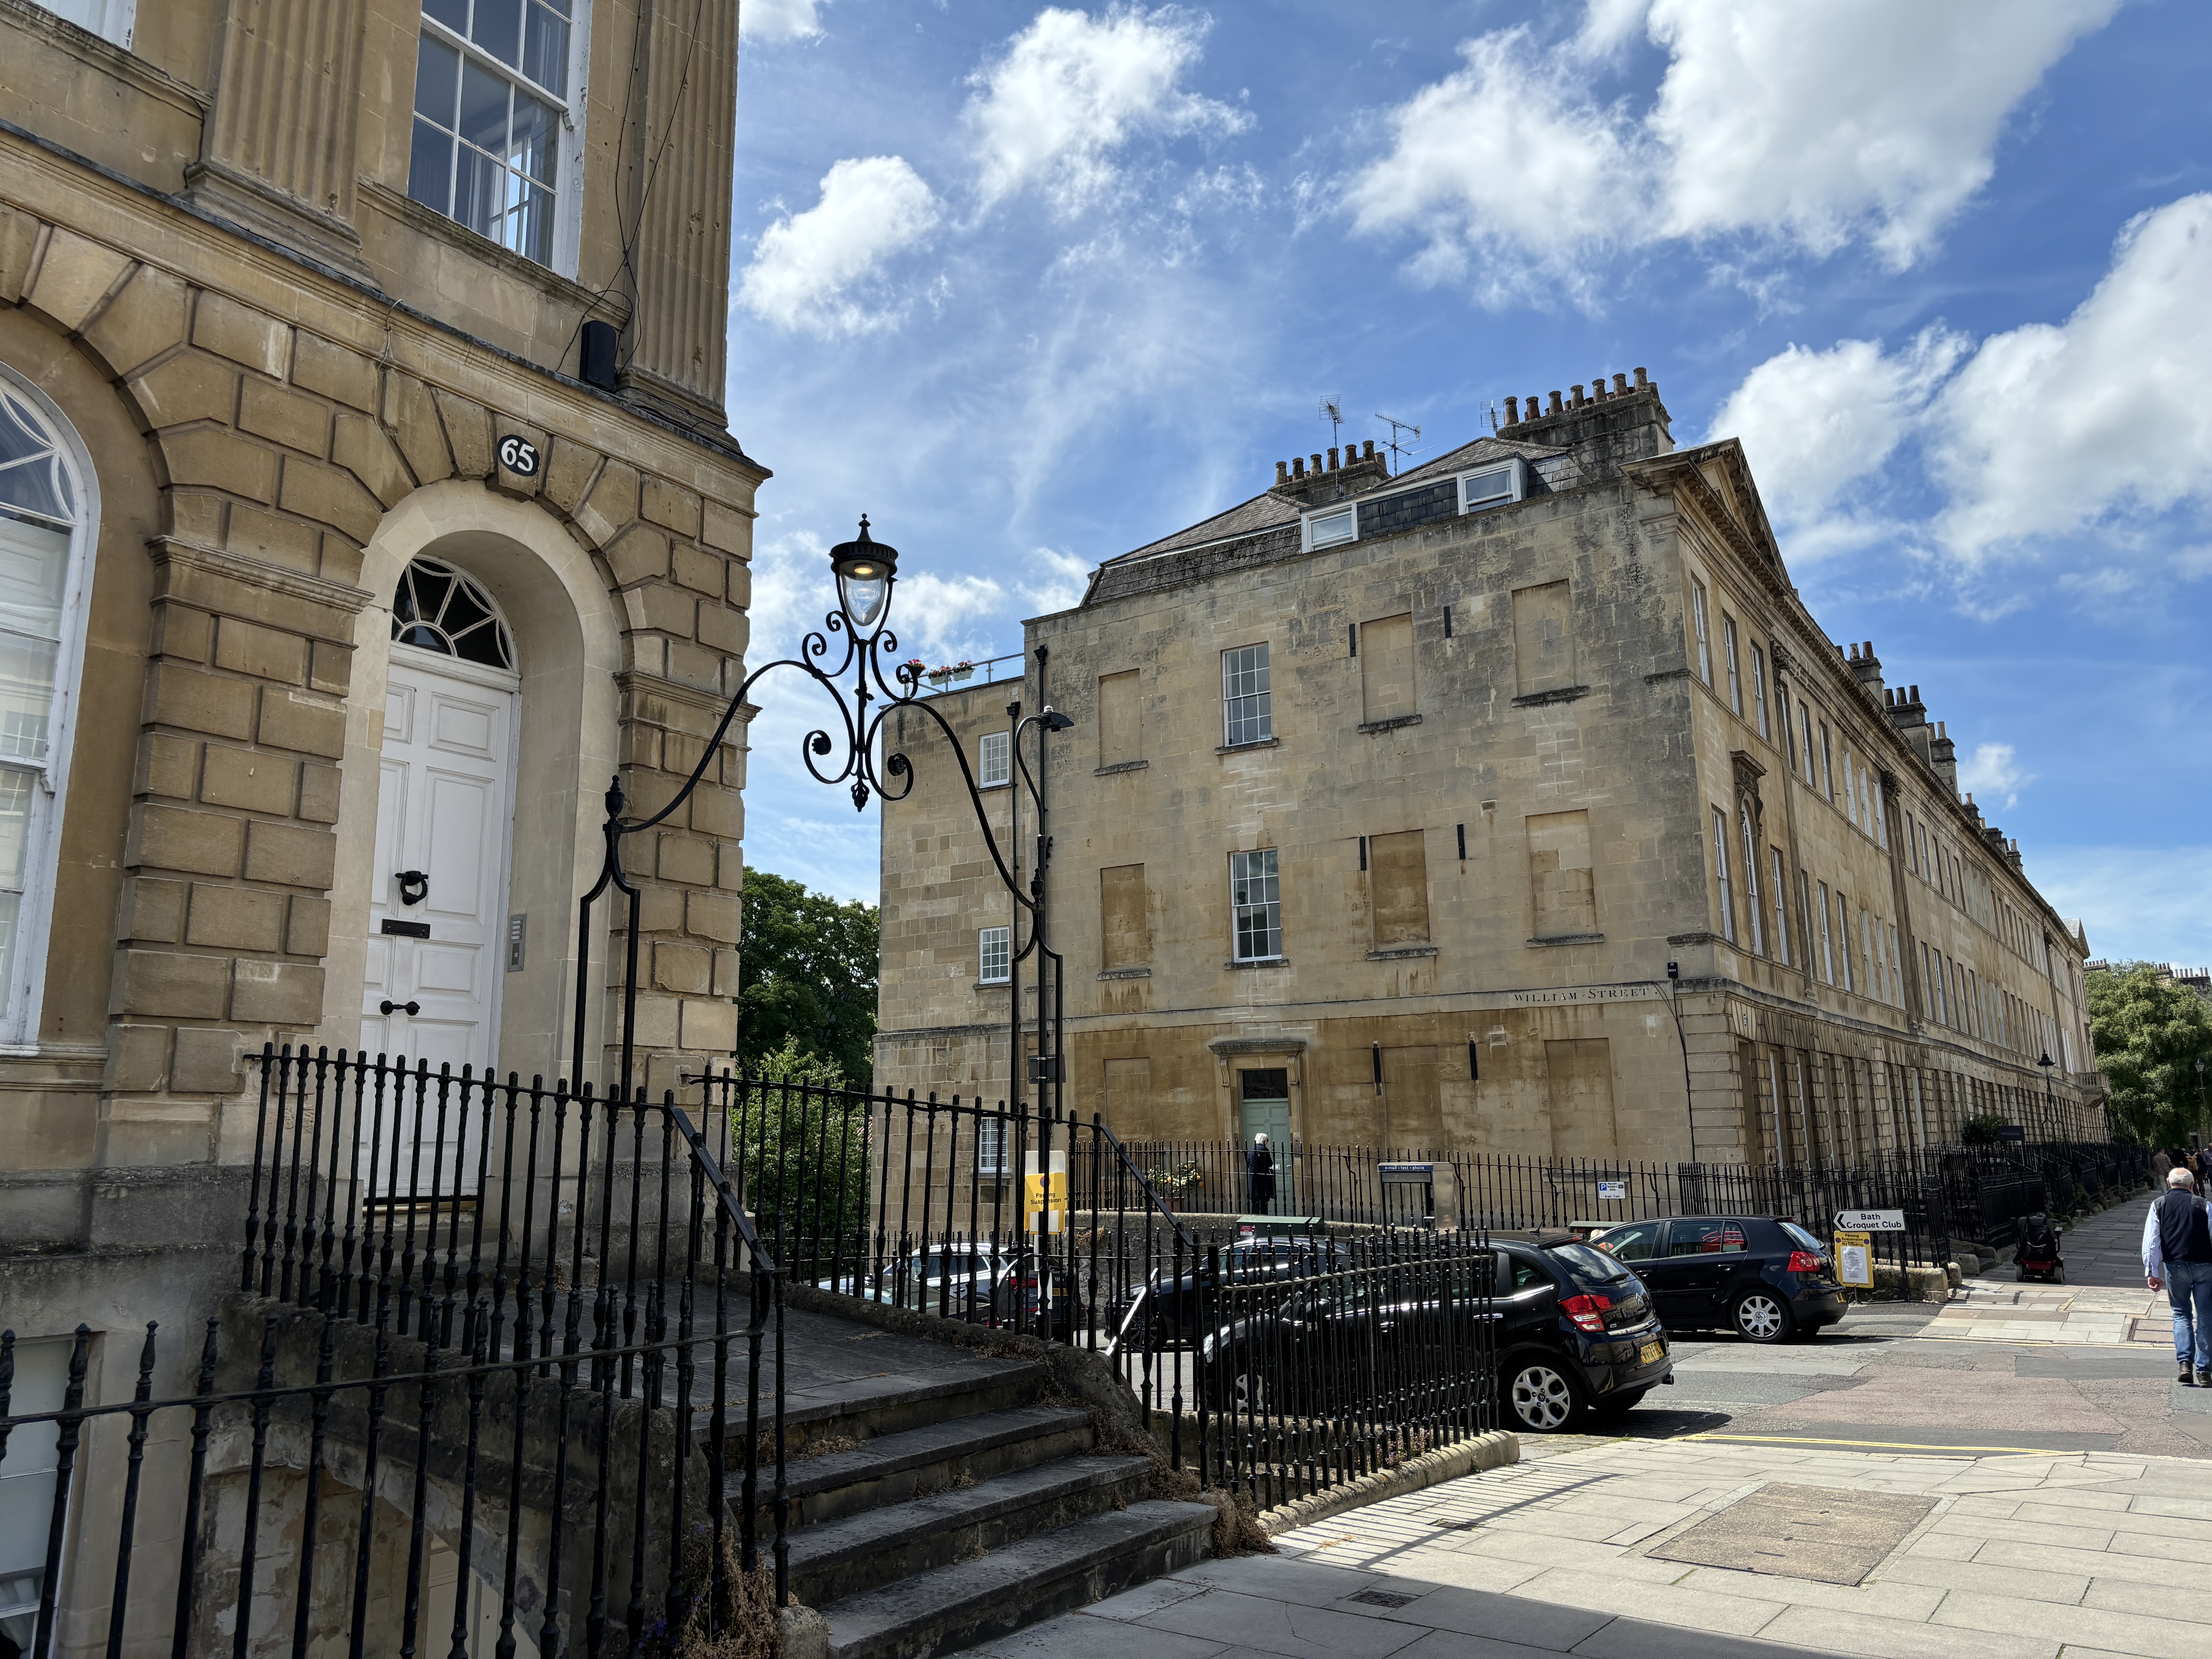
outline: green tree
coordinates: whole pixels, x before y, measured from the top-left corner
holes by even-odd
[[[2160,981],[2154,968],[2147,963],[2121,963],[2087,976],[2086,987],[2096,1060],[2112,1085],[2112,1115],[2121,1133],[2160,1146],[2185,1144],[2190,1132],[2205,1127],[2195,1062],[2203,1058],[2212,1067],[2212,1011],[2186,987]]]
[[[866,1106],[837,1092],[847,1082],[836,1063],[804,1051],[796,1035],[748,1067],[763,1086],[742,1085],[730,1132],[738,1143],[746,1200],[768,1240],[786,1228],[795,1240],[823,1237],[862,1228],[867,1217]]]
[[[741,1069],[751,1071],[795,1039],[799,1051],[830,1061],[853,1086],[866,1089],[872,1079],[872,1040],[876,1025],[880,923],[878,908],[855,902],[844,904],[773,872],[748,869],[744,877],[738,1060]]]

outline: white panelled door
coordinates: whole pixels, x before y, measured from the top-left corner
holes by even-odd
[[[495,1064],[511,812],[514,676],[394,644],[389,672],[361,1041],[364,1052],[428,1062],[434,1075],[441,1063],[483,1070]],[[392,1139],[387,1130],[377,1188],[392,1191]],[[464,1152],[453,1124],[441,1166],[450,1172]],[[426,1117],[421,1166],[425,1190],[431,1163],[432,1122]],[[409,1190],[411,1156],[401,1154],[397,1189]],[[401,1123],[400,1139],[414,1139],[412,1122]]]

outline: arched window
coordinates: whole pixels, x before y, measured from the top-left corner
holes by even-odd
[[[514,672],[515,661],[511,635],[493,598],[469,575],[434,558],[416,557],[403,573],[393,599],[392,641],[485,666]]]
[[[35,1042],[43,988],[42,964],[52,910],[52,867],[66,775],[82,630],[82,592],[86,555],[96,527],[97,501],[81,446],[46,399],[25,384],[0,371],[0,988],[7,999],[0,1014],[0,1045],[16,1047]]]

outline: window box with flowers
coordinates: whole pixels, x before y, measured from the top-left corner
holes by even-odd
[[[941,689],[945,686],[964,681],[972,677],[975,665],[972,660],[963,659],[956,663],[940,665],[928,671],[927,677],[933,685]]]

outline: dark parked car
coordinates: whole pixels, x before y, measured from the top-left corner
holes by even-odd
[[[1828,1253],[1815,1237],[1793,1222],[1774,1217],[1701,1216],[1629,1223],[1594,1234],[1589,1243],[1633,1269],[1648,1288],[1661,1318],[1671,1329],[1731,1329],[1751,1342],[1778,1343],[1841,1321],[1846,1308]]]
[[[1589,1413],[1613,1413],[1634,1407],[1656,1385],[1673,1382],[1668,1336],[1635,1272],[1564,1232],[1540,1232],[1522,1237],[1492,1239],[1499,1263],[1495,1304],[1501,1426],[1524,1431],[1554,1432],[1572,1429]]]
[[[1160,1350],[1193,1346],[1200,1335],[1205,1308],[1213,1280],[1203,1256],[1190,1260],[1179,1276],[1171,1268],[1155,1270],[1149,1282],[1115,1311],[1116,1344]],[[1250,1237],[1240,1238],[1220,1251],[1221,1278],[1224,1283],[1245,1284],[1325,1272],[1334,1257],[1328,1240],[1320,1237]]]
[[[1200,1346],[1200,1369],[1209,1404],[1218,1409],[1301,1414],[1328,1409],[1357,1409],[1394,1376],[1389,1350],[1402,1343],[1432,1358],[1458,1344],[1469,1360],[1461,1386],[1476,1397],[1497,1387],[1502,1426],[1539,1432],[1568,1430],[1590,1411],[1625,1410],[1672,1376],[1668,1339],[1632,1273],[1562,1231],[1494,1240],[1492,1250],[1477,1273],[1455,1264],[1449,1303],[1432,1280],[1413,1290],[1376,1291],[1357,1273],[1322,1283],[1361,1285],[1358,1293],[1304,1293],[1293,1288],[1265,1311],[1212,1333]],[[1482,1347],[1479,1276],[1492,1278],[1491,1347]],[[1486,1352],[1495,1370],[1480,1366]]]

